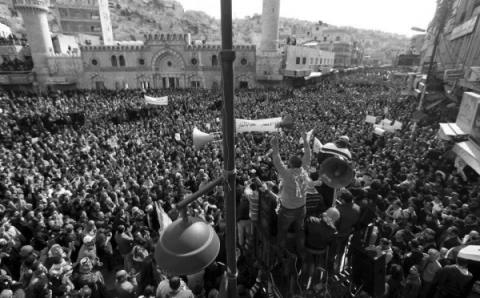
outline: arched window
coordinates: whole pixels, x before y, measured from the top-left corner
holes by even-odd
[[[112,67],[116,67],[118,66],[117,63],[117,57],[114,55],[111,56],[111,61]]]
[[[119,65],[122,67],[126,66],[125,65],[125,59],[123,55],[120,55],[119,58]]]
[[[218,64],[218,59],[216,55],[213,55],[212,58],[212,66],[217,66]]]

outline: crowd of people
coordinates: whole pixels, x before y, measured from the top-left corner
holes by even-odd
[[[23,60],[16,57],[12,59],[12,58],[7,55],[3,56],[1,60],[2,61],[0,65],[0,71],[27,71],[32,70],[33,66],[33,62],[29,53],[27,57],[26,55]],[[15,34],[11,34],[7,36],[0,36],[0,46],[5,46],[9,45],[16,46],[21,46],[23,47],[22,51],[26,49],[28,50],[28,46],[26,38],[18,38]]]
[[[24,45],[28,42],[27,41],[25,38],[19,38],[14,34],[10,34],[7,36],[0,36],[0,45]]]
[[[161,224],[157,215],[162,209],[174,221],[179,215],[174,205],[223,173],[221,147],[216,141],[198,149],[192,145],[191,133],[194,127],[206,132],[221,131],[221,94],[217,91],[193,89],[189,90],[147,90],[149,96],[169,96],[169,105],[160,107],[146,105],[141,90],[101,91],[80,91],[40,95],[24,94],[5,94],[0,100],[0,212],[2,220],[0,231],[0,297],[219,297],[226,265],[223,243],[217,260],[200,273],[192,276],[169,276],[155,265],[154,252]],[[435,138],[440,114],[426,119],[413,131],[411,117],[418,104],[417,99],[399,96],[404,80],[385,80],[385,73],[376,70],[354,73],[301,89],[273,89],[243,90],[236,93],[235,118],[258,119],[291,115],[295,126],[273,139],[267,134],[238,134],[236,145],[239,297],[258,297],[271,288],[262,286],[265,273],[261,265],[250,263],[248,246],[258,219],[258,201],[267,195],[278,199],[278,230],[295,232],[300,244],[293,250],[304,264],[311,262],[304,246],[335,246],[333,256],[343,250],[349,235],[375,222],[379,228],[378,241],[372,244],[376,251],[386,255],[387,276],[386,297],[462,297],[473,279],[461,260],[455,265],[448,265],[445,251],[463,243],[475,243],[479,240],[478,227],[480,185],[476,175],[456,171],[450,150],[451,144]],[[323,144],[342,139],[352,154],[352,166],[356,172],[354,182],[339,192],[339,205],[332,209],[332,203],[323,198],[318,172],[321,160],[317,151],[309,152],[311,143],[303,134],[313,129],[315,135]],[[213,226],[220,238],[224,238],[223,189],[218,187],[189,206],[189,214],[200,217]],[[372,125],[364,122],[367,114],[402,121],[403,129],[380,136],[373,133]],[[285,192],[308,201],[315,193],[316,207],[307,211],[285,199]],[[320,240],[314,223],[323,225]],[[295,184],[298,176],[305,178],[306,185]],[[305,222],[292,219],[298,212]],[[278,247],[287,246],[283,236]],[[457,273],[462,279],[451,280]]]
[[[16,57],[13,59],[8,58],[10,57],[3,57],[3,61],[0,65],[0,71],[27,71],[32,70],[33,66],[33,62],[30,56],[24,60],[21,60]]]

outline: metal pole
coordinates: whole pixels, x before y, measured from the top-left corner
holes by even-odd
[[[440,36],[446,24],[447,16],[448,11],[447,0],[440,4],[439,10],[439,20],[440,18],[439,26],[437,30],[437,34],[435,36],[434,43],[432,51],[432,54],[430,58],[429,65],[425,82],[424,88],[423,88],[417,109],[417,111],[421,111],[423,107],[424,102],[428,86],[430,85],[431,79],[431,74],[433,70],[433,64],[435,61],[436,52],[438,47]],[[415,122],[412,128],[412,132],[411,136],[413,139],[413,135],[419,123]]]
[[[207,193],[224,181],[224,177],[220,177],[212,181],[188,197],[184,199],[175,206],[177,209],[181,209],[186,207],[191,203],[196,200],[203,195]]]
[[[227,272],[227,297],[232,298],[237,297],[237,278],[236,255],[236,210],[235,187],[236,180],[235,165],[235,130],[233,101],[234,97],[233,74],[233,62],[235,58],[235,52],[233,51],[232,28],[232,0],[221,0],[221,20],[222,42],[221,60],[224,104],[223,107],[223,140],[225,181],[224,186],[224,201],[226,226],[225,237]]]
[[[425,90],[427,87],[431,79],[431,75],[433,68],[433,63],[434,63],[440,37],[446,24],[447,18],[448,9],[448,5],[447,5],[450,1],[446,0],[448,1],[443,1],[440,5],[439,10],[439,14],[438,18],[440,19],[439,24],[437,31],[437,34],[435,35],[434,44],[432,51],[432,56],[431,54],[425,85]]]

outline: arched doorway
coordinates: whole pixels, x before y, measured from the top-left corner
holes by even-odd
[[[178,53],[172,50],[168,49],[169,50],[163,50],[156,54],[153,59],[152,63],[152,67],[154,72],[153,78],[154,88],[181,88],[185,87],[184,77],[185,67],[185,63],[182,56]]]

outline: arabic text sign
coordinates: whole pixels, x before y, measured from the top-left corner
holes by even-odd
[[[282,120],[281,116],[277,118],[272,118],[256,120],[236,119],[236,129],[237,133],[252,132],[277,132],[278,130],[277,126]]]

